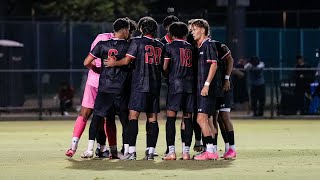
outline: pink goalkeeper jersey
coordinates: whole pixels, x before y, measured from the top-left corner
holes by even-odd
[[[98,88],[99,82],[99,77],[100,75],[91,70],[89,70],[87,80],[87,84],[96,88]],[[105,41],[114,37],[114,34],[112,33],[104,33],[97,35],[97,36],[93,42],[91,46],[91,51],[99,41]],[[102,59],[98,58],[94,60],[97,67],[101,67],[101,60]]]

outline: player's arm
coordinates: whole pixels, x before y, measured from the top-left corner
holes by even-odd
[[[164,57],[163,60],[163,74],[166,78],[167,77],[169,69],[170,59],[170,53],[167,51],[169,50],[166,45],[164,49],[163,53],[164,52],[162,57]]]
[[[230,78],[233,68],[234,61],[231,54],[230,50],[225,45],[222,47],[226,53],[222,58],[222,61],[225,61],[227,66],[226,69],[226,73],[224,78],[225,80],[223,86],[223,90],[225,91],[229,91],[230,89]]]
[[[133,39],[124,58],[121,58],[123,59],[117,61],[115,57],[108,57],[106,60],[105,58],[103,62],[105,66],[105,67],[109,67],[122,66],[128,65],[136,58],[138,46],[135,40],[136,39]]]
[[[201,92],[202,97],[203,96],[207,96],[209,91],[209,87],[215,75],[217,68],[217,61],[213,60],[212,59],[212,64],[210,66],[209,72],[203,88]]]
[[[94,60],[100,57],[101,48],[101,44],[99,42],[91,51],[85,59],[83,63],[83,65],[89,69],[90,69],[99,74],[101,69],[95,66],[96,65],[92,63]]]
[[[211,46],[207,48],[207,63],[211,63],[208,75],[204,85],[201,91],[201,95],[203,96],[207,96],[209,92],[209,87],[214,77],[217,70],[217,57],[216,48],[215,46],[213,47]]]
[[[171,58],[164,58],[164,62],[163,67],[164,74],[168,74],[168,70],[170,59]]]
[[[104,59],[104,63],[105,67],[109,67],[122,66],[129,65],[127,64],[131,63],[134,58],[132,56],[126,55],[125,57],[120,60],[117,61],[115,57],[114,56],[110,57],[109,57],[106,59]]]
[[[96,57],[95,57],[91,54],[89,53],[87,57],[85,59],[83,63],[83,65],[89,69],[90,69],[99,74],[100,74],[100,70],[101,70],[100,68],[95,66],[96,65],[92,63]]]

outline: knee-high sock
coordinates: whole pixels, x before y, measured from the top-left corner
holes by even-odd
[[[147,142],[147,147],[151,147],[155,148],[157,143],[159,133],[159,129],[158,122],[156,121],[152,122],[149,122],[149,134]]]
[[[176,127],[175,128],[176,117],[167,117],[166,126],[166,138],[167,146],[173,146],[175,143]]]
[[[122,125],[122,143],[124,144],[128,144],[128,135],[127,128],[129,120],[128,117],[128,111],[126,110],[124,111],[120,111],[119,116],[120,121]]]
[[[104,128],[105,129],[104,127],[98,127],[98,132],[96,138],[98,144],[102,145],[106,145],[106,136]],[[105,125],[104,123],[103,126]]]
[[[91,120],[89,131],[89,140],[93,140],[94,141],[97,135],[99,126],[103,126],[103,117],[97,116],[98,115],[93,115],[92,122]]]
[[[111,116],[110,117],[109,116],[105,122],[105,127],[106,133],[108,140],[109,145],[110,147],[112,146],[116,146],[117,144],[117,130],[115,122],[115,118]]]
[[[136,146],[136,141],[138,133],[138,120],[134,119],[135,120],[129,120],[128,127],[127,125],[128,138],[129,146]]]
[[[185,142],[185,146],[191,146],[193,131],[192,124],[193,126],[192,119],[190,118],[184,118],[185,130],[184,137],[185,141],[183,142]]]
[[[74,125],[73,136],[74,137],[81,139],[80,138],[86,126],[87,120],[87,119],[81,116],[78,116]]]
[[[201,134],[202,136],[201,131],[201,129],[198,123],[197,122],[197,115],[195,112],[195,115],[193,117],[193,128],[195,135],[195,140],[200,141],[201,141]]]

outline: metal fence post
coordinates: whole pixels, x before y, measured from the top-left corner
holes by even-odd
[[[69,22],[69,69],[72,70],[73,68],[73,22]],[[72,75],[73,75],[71,71],[69,73],[69,84],[73,86],[73,79]]]
[[[271,72],[271,78],[270,93],[271,98],[270,101],[271,99],[270,106],[270,118],[273,119],[274,117],[274,72],[273,68],[270,68]]]
[[[256,56],[259,57],[260,57],[260,41],[259,43],[260,39],[259,36],[260,38],[258,27],[256,30],[256,34],[255,32],[256,36]]]
[[[41,120],[42,120],[42,96],[41,79],[41,74],[40,70],[41,66],[40,57],[40,33],[39,22],[36,22],[36,58],[37,66],[36,64],[37,70],[37,92],[38,102],[39,114],[38,119]]]
[[[279,31],[279,67],[282,68],[283,66],[283,61],[282,63],[283,59],[283,49],[282,45],[283,47],[283,42],[282,37],[283,39],[283,33],[281,29]],[[282,78],[282,70],[280,70],[279,77],[280,81]]]

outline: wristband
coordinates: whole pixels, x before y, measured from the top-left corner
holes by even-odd
[[[230,79],[230,76],[229,75],[225,75],[225,78],[223,79],[228,80]]]
[[[207,86],[211,85],[210,84],[210,83],[206,81],[204,85]]]

